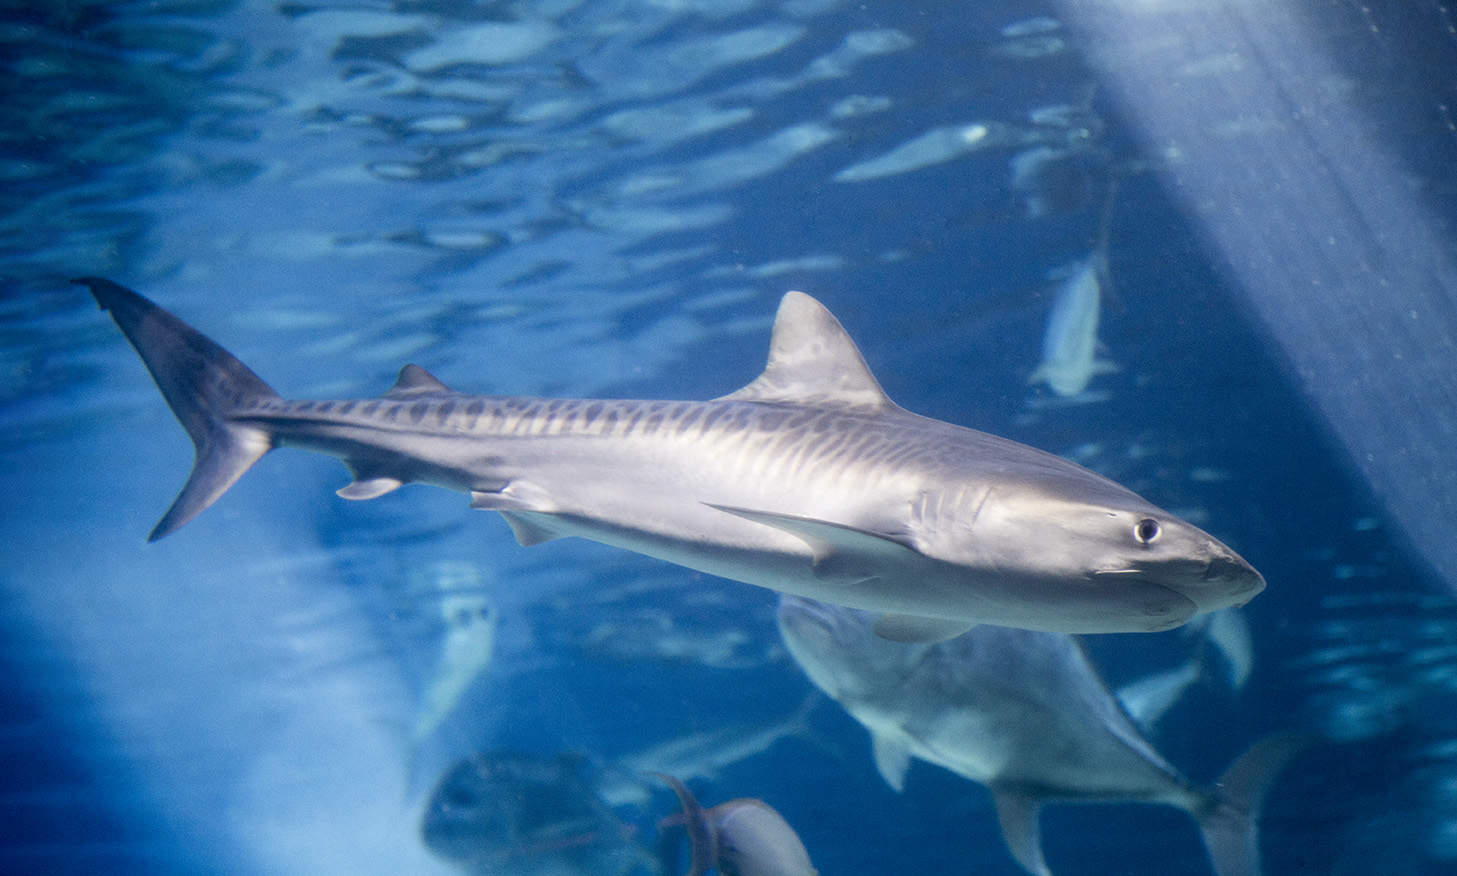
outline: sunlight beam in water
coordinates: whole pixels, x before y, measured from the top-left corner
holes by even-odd
[[[1430,354],[1457,346],[1457,263],[1421,190],[1388,144],[1402,132],[1382,129],[1323,44],[1340,26],[1331,20],[1308,19],[1297,5],[1250,0],[1208,2],[1065,3],[1068,20],[1084,31],[1091,58],[1152,153],[1162,155],[1160,179],[1184,205],[1251,312],[1282,349],[1292,379],[1322,416],[1353,464],[1424,557],[1450,584],[1457,585],[1457,543],[1450,538],[1450,523],[1457,515],[1457,469],[1451,449],[1457,426],[1457,373],[1449,357]],[[1386,60],[1414,93],[1431,95],[1430,118],[1436,119],[1439,97],[1419,76],[1418,63]],[[1432,141],[1449,156],[1434,166],[1450,168],[1453,140],[1439,131]],[[1396,34],[1420,33],[1414,7],[1405,24]],[[1388,53],[1373,23],[1371,53]]]

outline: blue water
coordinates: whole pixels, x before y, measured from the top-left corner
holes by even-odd
[[[777,641],[773,594],[581,542],[520,548],[497,516],[470,512],[461,496],[416,486],[367,504],[334,498],[346,475],[332,459],[274,453],[198,521],[156,545],[143,540],[184,479],[192,450],[120,333],[69,277],[100,274],[136,288],[216,338],[290,398],[375,396],[412,360],[467,393],[698,399],[732,392],[762,368],[774,305],[788,288],[815,294],[842,320],[890,396],[906,408],[1069,456],[1205,527],[1260,568],[1270,587],[1246,608],[1254,670],[1241,687],[1211,672],[1189,688],[1150,738],[1189,777],[1207,782],[1262,734],[1295,729],[1320,740],[1274,783],[1260,835],[1267,873],[1457,873],[1457,603],[1451,596],[1457,319],[1451,292],[1456,45],[1450,13],[1434,4],[1290,5],[1277,23],[1249,4],[863,4],[824,0],[546,0],[534,2],[176,2],[7,5],[0,15],[0,469],[4,497],[0,600],[0,873],[454,873],[421,844],[420,818],[438,777],[477,751],[579,752],[605,787],[636,751],[699,731],[772,726],[801,705],[811,686]],[[759,796],[795,825],[822,874],[1017,873],[983,788],[921,763],[898,796],[875,774],[864,729],[826,700],[804,728],[689,783],[705,802]],[[1054,873],[1210,873],[1192,819],[1169,807],[1064,804],[1043,814],[1044,849]],[[1060,268],[1099,252],[1108,259],[1098,355],[1119,365],[1071,400],[1031,385]],[[421,739],[412,737],[461,604],[492,614],[495,647]],[[1205,646],[1179,632],[1087,640],[1110,683],[1178,665]],[[664,787],[618,809],[647,846],[676,803]],[[1251,71],[1270,76],[1280,111],[1242,102]]]

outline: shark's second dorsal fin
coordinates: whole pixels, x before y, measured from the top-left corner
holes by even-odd
[[[392,399],[411,398],[421,396],[454,393],[451,389],[425,369],[415,364],[407,364],[401,370],[395,384],[383,397]]]
[[[866,364],[857,347],[836,318],[814,298],[801,292],[792,291],[783,296],[774,324],[767,367],[756,380],[734,393],[724,396],[724,400],[848,405],[856,407],[883,408],[893,406]]]

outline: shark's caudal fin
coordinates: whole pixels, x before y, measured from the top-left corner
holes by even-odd
[[[175,501],[148,537],[153,542],[181,527],[220,497],[245,471],[274,446],[267,432],[228,421],[228,413],[281,398],[248,368],[220,346],[142,296],[106,279],[87,277],[73,281],[88,287],[102,309],[108,310],[153,375],[154,380],[195,445],[196,455],[191,475]]]
[[[1295,734],[1276,734],[1258,741],[1236,760],[1220,778],[1210,806],[1198,819],[1216,876],[1259,876],[1258,823],[1260,807],[1271,782],[1289,760],[1305,747],[1307,739]]]
[[[691,844],[691,864],[688,876],[701,876],[718,865],[718,848],[717,835],[706,813],[693,795],[679,779],[663,773],[654,773],[655,776],[670,786],[678,798],[683,810],[683,819]]]

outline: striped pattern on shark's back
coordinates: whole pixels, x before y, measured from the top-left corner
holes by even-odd
[[[323,401],[252,400],[230,414],[231,420],[272,427],[286,442],[289,432],[317,427],[363,427],[444,437],[497,438],[542,438],[559,437],[709,441],[731,443],[738,449],[757,444],[781,466],[826,465],[843,469],[865,466],[903,465],[938,455],[930,444],[905,440],[904,425],[894,435],[877,421],[852,411],[825,407],[798,407],[782,403],[735,401],[672,401],[573,399],[547,399],[507,396],[476,396],[453,393],[447,397],[399,399],[387,398]]]
[[[356,425],[400,431],[479,438],[496,437],[629,437],[673,431],[683,435],[696,426],[701,434],[721,419],[706,410],[711,403],[622,400],[560,399],[453,394],[449,397],[399,400],[386,398],[334,401],[265,401],[232,411],[232,419],[267,423],[283,428],[308,426],[343,426]],[[744,429],[748,423],[740,421],[737,426]]]
[[[407,366],[396,389],[378,398],[328,401],[288,401],[277,398],[250,399],[230,419],[273,432],[280,444],[289,444],[294,434],[316,437],[320,430],[358,429],[448,440],[597,439],[652,443],[652,452],[664,452],[675,445],[707,451],[742,478],[778,482],[791,479],[821,483],[895,484],[921,515],[951,517],[981,503],[983,491],[968,496],[953,479],[970,435],[975,435],[988,459],[1012,445],[1020,466],[1046,455],[1048,464],[1065,471],[1071,464],[991,435],[958,429],[957,441],[945,440],[946,425],[896,408],[873,412],[851,405],[742,400],[733,397],[702,401],[611,399],[572,399],[471,395],[451,391],[416,366]],[[400,389],[413,371],[441,388],[428,393]]]

